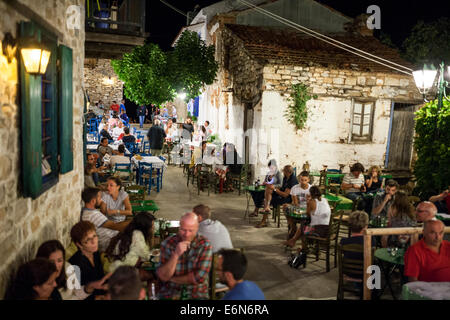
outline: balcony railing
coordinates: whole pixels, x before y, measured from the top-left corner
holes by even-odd
[[[139,36],[145,36],[145,0],[86,0],[86,32],[98,32],[130,35]]]

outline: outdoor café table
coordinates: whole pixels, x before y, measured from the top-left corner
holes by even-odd
[[[300,223],[300,227],[302,231],[304,227],[304,226],[310,223],[311,219],[306,213],[306,208],[304,209],[299,208],[295,208],[294,211],[290,210],[289,209],[285,211],[286,215],[287,216],[293,218],[295,224],[298,223]]]
[[[137,170],[139,166],[139,162],[144,162],[152,164],[152,168],[155,169],[163,169],[167,168],[167,167],[164,161],[159,158],[155,156],[138,156],[141,158],[137,159],[134,155],[131,159],[131,161],[134,167],[137,171],[136,178],[136,182],[138,185],[139,177],[139,170]]]
[[[417,281],[404,284],[402,288],[402,300],[450,300],[450,282],[430,282]]]
[[[137,201],[131,201],[132,211],[133,213],[137,212],[146,211],[151,211],[154,215],[155,213],[155,212],[159,210],[159,208],[153,200],[139,200]]]
[[[381,297],[387,285],[391,292],[393,299],[397,301],[397,299],[392,288],[391,281],[391,277],[393,273],[396,268],[400,268],[401,271],[403,271],[405,249],[398,248],[394,255],[392,252],[392,248],[380,248],[375,251],[374,256],[378,259],[380,263],[380,267],[385,276],[385,284],[382,289],[379,296]]]
[[[352,210],[353,205],[353,201],[345,197],[340,195],[336,196],[335,194],[329,193],[324,196],[332,207],[333,203],[334,202],[338,202],[335,208],[336,211],[343,210]]]
[[[251,192],[264,192],[265,190],[265,186],[261,185],[262,186],[255,187],[254,185],[250,185],[243,188],[246,194],[247,201],[247,205],[244,217],[245,220],[248,215],[249,219],[249,223],[250,221],[250,217],[249,213],[250,207],[250,202],[252,198],[250,191]]]
[[[86,147],[87,150],[92,151],[97,151],[99,144],[87,144]],[[110,147],[115,151],[117,151],[118,150],[118,146],[123,143],[115,144],[117,143],[115,143],[107,145]],[[125,153],[129,153],[128,149],[125,148]]]

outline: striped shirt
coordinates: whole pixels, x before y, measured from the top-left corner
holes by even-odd
[[[104,252],[108,246],[112,238],[118,234],[118,231],[102,227],[102,225],[109,219],[99,211],[100,210],[84,208],[82,212],[81,219],[83,221],[88,221],[94,224],[98,238],[99,247],[99,251]]]
[[[355,184],[359,186],[364,185],[365,183],[364,179],[364,175],[362,173],[357,177],[354,176],[353,173],[347,173],[344,177],[343,179],[343,183],[347,184],[351,184],[351,185]],[[346,190],[345,189],[345,193],[357,192],[361,192],[361,190],[352,187]]]
[[[191,243],[190,248],[184,254],[179,257],[173,276],[182,276],[191,273],[196,284],[181,285],[170,281],[162,282],[159,293],[160,299],[180,299],[183,286],[185,286],[188,295],[190,299],[208,299],[209,295],[208,291],[209,277],[212,261],[212,247],[210,241],[198,234]],[[177,234],[163,241],[161,245],[160,264],[165,265],[175,251],[176,247],[182,240]]]
[[[115,201],[110,194],[106,192],[102,192],[102,199],[105,203],[107,207],[108,210],[125,210],[124,200],[128,197],[128,195],[125,191],[121,190],[120,189],[118,197]],[[108,217],[111,220],[115,222],[120,222],[125,221],[126,217],[125,215],[118,214],[116,215],[112,215]]]

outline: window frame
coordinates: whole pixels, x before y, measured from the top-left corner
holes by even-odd
[[[351,109],[349,135],[349,143],[368,143],[372,142],[373,137],[374,117],[376,102],[375,100],[371,100],[357,99],[352,98]],[[367,124],[364,122],[365,114],[365,106],[371,104],[371,108],[369,116],[369,134],[363,134],[363,127]],[[360,114],[360,123],[355,125],[354,121],[355,114]],[[355,111],[355,104],[361,104],[361,112],[357,113]],[[353,129],[354,125],[359,126],[359,134],[354,134]]]

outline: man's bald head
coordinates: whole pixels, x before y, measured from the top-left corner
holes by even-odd
[[[419,203],[416,208],[416,213],[417,221],[421,222],[425,222],[433,219],[435,216],[437,212],[437,208],[436,207],[433,203],[428,201],[424,201],[424,202]]]
[[[188,212],[190,213],[186,213],[181,217],[180,222],[179,236],[181,237],[183,241],[192,241],[195,237],[197,234],[199,226],[199,223],[198,218],[196,214],[192,212]]]
[[[439,247],[443,240],[445,226],[443,222],[439,220],[429,220],[424,223],[424,227],[423,231],[424,239],[425,242],[428,246]]]

